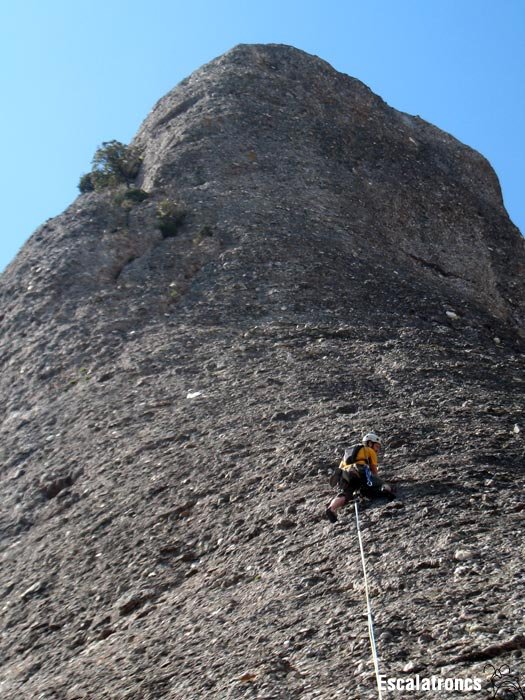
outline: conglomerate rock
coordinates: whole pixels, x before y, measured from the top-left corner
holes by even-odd
[[[523,669],[523,540],[524,241],[506,215],[495,173],[479,154],[423,120],[395,111],[358,81],[338,73],[322,61],[288,46],[239,46],[194,73],[155,105],[133,142],[144,158],[136,185],[149,195],[138,202],[115,190],[82,194],[63,214],[40,227],[0,279],[1,430],[0,587],[2,598],[0,692],[4,699],[286,698],[372,698],[377,696],[368,638],[363,579],[352,506],[333,527],[321,517],[332,492],[326,478],[345,447],[371,428],[385,436],[382,475],[398,485],[398,501],[359,505],[381,671],[388,677],[488,678],[485,663]],[[162,227],[165,211],[178,225]]]

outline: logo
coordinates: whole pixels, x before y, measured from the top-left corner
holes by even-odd
[[[492,693],[491,698],[499,700],[525,700],[525,688],[520,679],[520,673],[513,672],[508,665],[503,665],[497,668],[491,664],[487,664],[484,668],[485,672],[487,669],[493,673],[489,679],[490,689]]]

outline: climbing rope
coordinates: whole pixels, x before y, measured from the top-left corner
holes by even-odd
[[[369,636],[375,672],[379,700],[382,700],[381,685],[380,679],[379,664],[374,632],[372,611],[370,601],[367,574],[366,569],[364,552],[360,528],[357,501],[354,502],[355,510],[357,531],[360,549],[365,586],[365,593],[367,608],[368,626]]]

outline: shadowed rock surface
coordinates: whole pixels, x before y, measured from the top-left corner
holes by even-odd
[[[365,506],[361,516],[382,673],[388,676],[486,677],[485,662],[523,669],[524,523],[524,240],[505,212],[496,175],[482,156],[425,121],[393,110],[359,81],[336,72],[327,63],[288,46],[239,46],[194,73],[156,104],[133,141],[144,159],[136,184],[150,195],[134,203],[115,190],[83,194],[60,216],[40,227],[1,277],[0,591],[2,595],[0,693],[3,699],[263,698],[280,700],[377,697],[366,624],[363,578],[351,506],[334,528],[321,518],[332,491],[326,477],[346,446],[372,428],[387,438],[381,474],[398,485],[398,501]],[[168,211],[177,225],[162,227],[162,212]]]

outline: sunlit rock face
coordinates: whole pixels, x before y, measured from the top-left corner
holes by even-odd
[[[395,111],[359,81],[339,73],[322,60],[285,45],[243,45],[199,69],[158,102],[132,141],[143,161],[132,187],[83,194],[62,214],[38,229],[0,279],[0,480],[0,530],[2,613],[0,692],[6,700],[42,698],[331,698],[376,697],[365,618],[362,573],[351,506],[333,527],[322,516],[332,494],[326,478],[346,447],[372,428],[384,437],[380,474],[398,486],[394,503],[360,503],[381,666],[389,677],[410,673],[484,678],[485,661],[514,665],[522,652],[523,544],[519,536],[523,514],[524,242],[505,212],[496,175],[483,157],[422,119]]]

